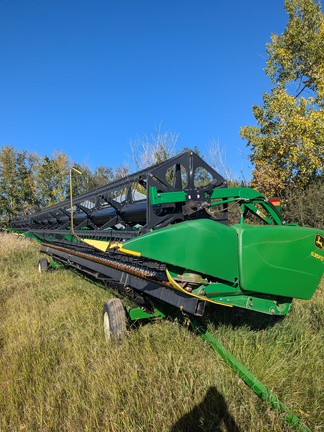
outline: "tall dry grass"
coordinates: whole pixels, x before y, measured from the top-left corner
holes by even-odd
[[[58,270],[42,274],[37,272],[38,244],[9,235],[1,235],[0,243],[0,431],[67,431],[148,431],[287,431],[294,430],[283,420],[283,415],[275,412],[258,398],[230,369],[212,349],[197,336],[178,324],[165,320],[133,328],[122,343],[106,343],[103,336],[101,310],[106,299],[116,295],[68,270]],[[285,319],[266,326],[259,322],[258,316],[246,315],[219,308],[211,310],[208,328],[230,351],[273,391],[315,432],[323,428],[323,396],[321,392],[323,379],[323,321],[324,283],[310,302],[295,301],[292,310]]]

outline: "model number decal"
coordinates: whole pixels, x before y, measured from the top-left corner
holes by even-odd
[[[320,255],[315,252],[311,252],[311,256],[312,256],[317,259],[323,262],[324,262],[324,257]]]

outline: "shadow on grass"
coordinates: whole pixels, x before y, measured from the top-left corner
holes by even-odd
[[[236,424],[234,419],[229,412],[223,395],[214,387],[210,387],[205,397],[202,402],[194,407],[190,412],[186,414],[175,423],[169,432],[195,432],[202,431],[206,432],[210,431],[215,432],[225,431],[230,432],[241,432],[241,429]]]
[[[231,308],[215,305],[207,304],[206,311],[203,318],[204,322],[212,322],[216,326],[223,324],[232,326],[233,328],[248,327],[252,330],[262,330],[275,325],[283,321],[284,316],[273,316],[249,310],[241,309],[235,307]]]

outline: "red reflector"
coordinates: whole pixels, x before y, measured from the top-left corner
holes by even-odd
[[[280,198],[269,198],[269,202],[273,203],[271,204],[275,206],[280,206]]]

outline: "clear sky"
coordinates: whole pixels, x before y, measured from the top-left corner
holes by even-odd
[[[0,0],[0,147],[7,145],[51,156],[54,150],[63,150],[75,163],[85,163],[93,169],[100,165],[113,167],[129,160],[131,142],[144,135],[151,135],[161,122],[163,130],[179,134],[178,148],[198,146],[202,153],[213,139],[226,149],[226,163],[237,177],[243,169],[245,177],[250,177],[251,166],[247,157],[249,150],[239,135],[240,126],[256,124],[252,112],[252,104],[262,104],[262,93],[271,89],[270,83],[263,70],[267,59],[265,45],[270,39],[271,33],[281,34],[285,29],[288,16],[284,9],[284,0],[49,0]]]

